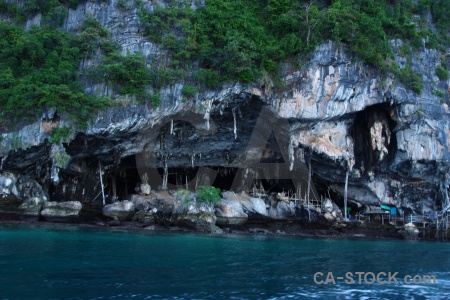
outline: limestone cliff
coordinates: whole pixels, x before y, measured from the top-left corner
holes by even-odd
[[[75,133],[70,142],[53,147],[48,143],[50,123],[73,126],[66,118],[43,119],[13,132],[3,132],[1,141],[2,171],[33,179],[40,183],[52,201],[80,201],[84,203],[101,202],[101,189],[98,170],[101,165],[107,195],[121,199],[126,198],[146,174],[153,189],[183,187],[192,189],[198,185],[214,185],[223,189],[250,190],[261,181],[266,190],[276,191],[301,190],[304,196],[307,192],[307,168],[311,164],[313,187],[310,198],[330,197],[342,204],[346,172],[349,172],[348,197],[352,205],[367,205],[390,204],[424,213],[431,210],[441,210],[448,199],[450,156],[450,122],[448,90],[450,82],[441,82],[434,72],[440,63],[438,52],[424,47],[412,55],[412,70],[422,76],[423,89],[420,96],[391,77],[381,76],[376,69],[354,60],[348,55],[344,46],[338,46],[330,42],[317,47],[300,69],[286,64],[282,72],[283,90],[275,90],[272,83],[243,85],[235,82],[224,83],[221,89],[203,91],[196,94],[193,102],[185,103],[181,92],[184,82],[179,82],[161,89],[161,106],[156,109],[136,104],[114,107],[98,114],[87,129]],[[65,30],[75,30],[87,16],[93,16],[111,31],[112,38],[122,46],[122,53],[141,51],[148,61],[164,57],[165,51],[143,37],[137,9],[119,10],[114,0],[107,2],[89,1],[70,12],[63,26]],[[104,84],[88,86],[88,90],[115,98],[113,91]],[[444,101],[439,101],[434,90],[445,90]],[[95,60],[82,62],[81,69],[96,64]],[[400,49],[402,41],[392,40],[393,49]],[[27,23],[27,27],[40,22],[39,15]],[[403,58],[398,50],[396,57],[401,66]],[[143,1],[149,10],[155,1]]]

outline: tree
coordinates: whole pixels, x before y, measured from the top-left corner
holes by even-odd
[[[317,25],[321,19],[320,16],[320,12],[318,8],[315,4],[316,0],[314,0],[306,4],[304,4],[300,7],[304,10],[304,14],[300,17],[304,20],[307,30],[306,45],[309,46],[312,32]]]

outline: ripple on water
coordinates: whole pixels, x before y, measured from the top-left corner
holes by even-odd
[[[92,299],[302,299],[446,299],[450,291],[450,245],[441,243],[414,243],[398,241],[326,240],[288,237],[248,236],[235,236],[221,237],[206,235],[136,232],[82,228],[71,226],[12,226],[0,225],[0,289],[2,298],[19,299],[39,298]],[[324,273],[331,272],[336,276],[342,276],[347,272],[399,272],[399,278],[407,274],[416,275],[428,274],[437,276],[437,285],[404,285],[356,284],[348,285],[339,280],[336,284],[320,285],[314,284],[313,275],[319,271]]]

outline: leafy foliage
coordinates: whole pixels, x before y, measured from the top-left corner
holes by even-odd
[[[56,27],[62,25],[68,14],[68,8],[74,9],[81,3],[86,2],[86,0],[32,0],[23,2],[23,7],[19,7],[17,3],[4,0],[0,0],[0,12],[9,16],[14,19],[14,22],[21,23],[33,17],[39,13],[42,13],[42,23],[48,26]]]
[[[210,186],[199,186],[196,191],[197,197],[197,201],[202,202],[202,201],[215,203],[220,201],[221,200],[220,195],[220,189]]]
[[[91,95],[86,95],[81,84],[77,80],[79,76],[77,70],[82,58],[88,55],[88,49],[80,49],[80,38],[69,33],[47,28],[41,28],[33,27],[27,32],[20,27],[6,22],[0,22],[0,105],[9,116],[17,117],[32,116],[42,113],[49,107],[55,107],[58,111],[66,113],[81,121],[86,120],[97,110],[109,105],[109,100]]]
[[[439,78],[441,80],[447,80],[449,77],[449,72],[441,66],[440,66],[436,68],[436,74]]]
[[[117,92],[121,94],[127,94],[136,96],[137,99],[142,102],[149,98],[150,96],[146,90],[146,86],[148,86],[152,80],[150,72],[146,65],[145,60],[142,54],[138,52],[124,56],[122,56],[117,50],[104,57],[101,63],[92,69],[90,71],[90,77],[97,81],[105,81],[113,85]]]
[[[379,1],[367,0],[207,0],[194,11],[190,1],[165,0],[166,5],[158,6],[152,11],[147,11],[142,1],[119,0],[115,3],[123,11],[130,9],[133,2],[139,9],[139,15],[144,27],[143,35],[163,46],[171,56],[170,60],[163,59],[147,62],[141,53],[128,53],[123,56],[118,45],[109,39],[109,32],[94,18],[87,18],[76,34],[58,31],[70,9],[74,9],[87,0],[29,0],[20,6],[15,2],[0,0],[0,14],[5,21],[0,21],[0,106],[4,112],[3,118],[31,118],[52,107],[77,119],[83,126],[94,112],[111,104],[108,99],[85,94],[81,79],[108,83],[118,94],[134,96],[138,101],[151,103],[152,107],[160,106],[159,89],[182,79],[189,79],[190,85],[185,85],[182,92],[185,98],[191,98],[201,88],[215,88],[228,80],[239,80],[244,83],[260,80],[273,82],[275,88],[283,87],[278,72],[282,63],[288,61],[298,63],[300,55],[306,54],[319,44],[329,39],[344,45],[364,62],[373,65],[385,73],[393,74],[417,93],[422,91],[421,77],[413,72],[410,63],[402,70],[395,64],[389,39],[401,38],[408,47],[422,47],[425,40],[425,47],[439,48],[449,44],[450,16],[450,0],[383,0]],[[86,74],[79,74],[78,70],[82,59],[100,57],[100,63]],[[34,27],[27,31],[22,30],[24,22],[39,13],[42,14],[41,28]],[[442,81],[449,77],[444,64],[435,71]],[[434,33],[425,21],[430,12],[439,34]]]
[[[68,142],[68,141],[70,137],[73,133],[72,129],[68,127],[53,127],[50,134],[51,136],[49,140],[52,143]]]
[[[150,96],[150,102],[152,106],[152,107],[156,108],[160,106],[160,95],[158,94],[154,94]]]
[[[184,95],[191,98],[198,92],[198,89],[195,87],[188,85],[184,85],[181,91],[183,95]]]
[[[338,43],[345,43],[350,51],[358,55],[364,62],[372,65],[384,72],[393,72],[395,65],[389,39],[400,38],[416,47],[422,46],[422,39],[427,39],[427,47],[439,47],[439,39],[418,20],[413,17],[414,14],[426,15],[430,10],[439,26],[448,30],[448,0],[421,0],[417,5],[411,0],[401,0],[397,1],[349,0],[322,1],[316,0],[264,0],[232,1],[206,0],[204,6],[197,8],[195,14],[188,1],[171,2],[167,8],[157,7],[152,13],[140,6],[140,17],[145,26],[145,35],[156,42],[160,43],[171,52],[179,66],[188,68],[194,59],[200,63],[200,70],[194,74],[194,78],[200,84],[210,88],[217,87],[222,81],[238,79],[243,82],[251,82],[268,73],[272,74],[276,73],[278,64],[312,50],[316,45],[330,39]]]

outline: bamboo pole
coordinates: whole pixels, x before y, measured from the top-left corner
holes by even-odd
[[[165,158],[164,161],[164,170],[163,177],[162,190],[167,190],[168,186],[167,188],[168,180],[168,173],[167,158]]]
[[[103,205],[104,207],[106,203],[105,204],[105,199],[104,188],[102,176],[102,167],[100,159],[98,162],[99,164],[99,174],[101,186],[102,191]]]
[[[312,173],[311,160],[311,155],[309,158],[308,179],[308,183],[307,196],[307,203],[308,215],[309,221],[311,221],[310,206],[310,198],[311,180]]]
[[[347,199],[348,183],[348,178],[349,172],[347,169],[346,173],[345,182],[344,199],[344,219],[347,220]]]

